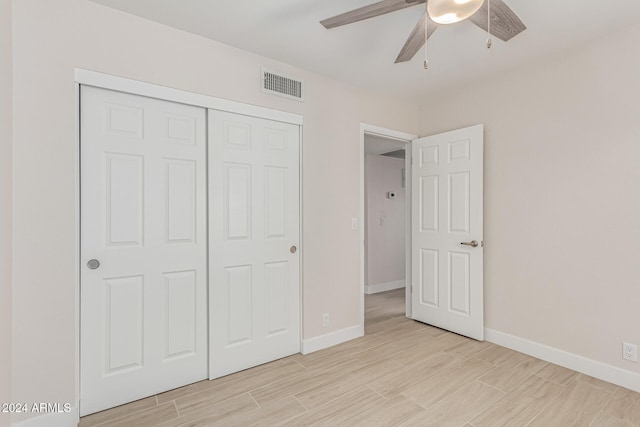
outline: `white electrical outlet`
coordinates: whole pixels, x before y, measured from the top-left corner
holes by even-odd
[[[328,327],[329,325],[329,313],[324,313],[323,316],[323,327]]]
[[[638,359],[637,349],[637,345],[624,342],[623,343],[623,354],[622,356],[624,360],[632,361],[637,363]]]

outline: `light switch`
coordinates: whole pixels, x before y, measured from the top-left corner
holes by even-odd
[[[358,228],[358,218],[352,218],[352,230],[357,230]]]

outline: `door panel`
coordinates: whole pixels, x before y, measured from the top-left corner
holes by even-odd
[[[483,176],[483,126],[476,126],[420,139],[413,141],[412,155],[417,161],[413,164],[412,227],[412,315],[414,319],[480,340],[484,338],[483,307]],[[479,246],[475,247],[460,244],[476,240]]]
[[[439,229],[439,176],[425,176],[420,178],[420,187],[422,203],[420,207],[421,231],[433,231],[437,232]]]
[[[439,308],[439,261],[438,263],[439,252],[435,250],[425,249],[421,249],[420,268],[421,287],[420,298],[421,304]]]
[[[176,358],[194,355],[196,351],[196,340],[198,329],[194,313],[197,313],[197,274],[194,270],[182,272],[165,274],[164,304],[165,310],[164,314],[167,325],[165,332],[165,347],[164,362]]]
[[[289,307],[287,303],[289,290],[287,286],[288,278],[288,262],[274,262],[265,264],[265,287],[267,310],[266,336],[269,337],[282,333],[287,333],[289,328],[288,321],[288,317]]]
[[[281,167],[265,166],[265,177],[264,181],[265,185],[265,238],[270,239],[281,239],[286,238],[287,200],[287,185],[288,177],[286,168]]]
[[[113,374],[121,371],[142,368],[143,364],[144,333],[143,322],[144,303],[143,299],[144,277],[140,276],[114,278],[105,280],[104,285],[106,310],[104,322],[106,329],[101,335],[105,337],[105,357],[106,365],[105,374]]]
[[[166,222],[166,239],[167,243],[195,243],[195,234],[197,217],[196,206],[197,193],[196,182],[196,162],[172,159],[165,159],[165,164],[167,181],[166,190],[167,209]]]
[[[206,110],[199,108],[89,87],[81,87],[81,390],[81,416],[207,378],[207,321],[206,134]],[[88,263],[92,258],[101,262],[98,268],[90,270]]]
[[[298,126],[218,111],[209,111],[210,150],[209,154],[210,168],[210,268],[212,280],[210,330],[212,379],[296,353],[300,351],[300,251],[289,251],[292,246],[299,247],[299,190],[299,158],[300,142]]]
[[[225,341],[228,346],[232,346],[243,343],[248,343],[253,341],[253,312],[251,304],[251,297],[253,294],[253,281],[252,266],[227,267],[226,270],[227,282],[225,288],[229,303],[227,308],[229,314],[228,327],[228,336]],[[212,343],[213,346],[219,343]]]
[[[107,229],[109,246],[142,246],[144,233],[143,200],[144,177],[143,172],[144,157],[137,155],[126,155],[110,153],[105,153],[107,165],[106,170],[106,195],[108,199],[107,204]]]
[[[252,169],[251,165],[243,164],[224,164],[225,175],[224,180],[224,205],[225,234],[228,240],[248,240],[252,237],[250,231],[252,222],[251,195],[251,173]]]

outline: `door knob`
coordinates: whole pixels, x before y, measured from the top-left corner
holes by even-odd
[[[462,242],[460,243],[461,245],[470,246],[475,248],[479,246],[479,243],[475,240],[470,241],[472,242]]]
[[[92,259],[88,261],[87,266],[89,269],[94,270],[99,268],[100,266],[100,262],[96,259]]]
[[[297,247],[295,246],[291,246],[290,251],[293,254],[297,252]]]

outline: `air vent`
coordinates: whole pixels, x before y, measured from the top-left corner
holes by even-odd
[[[298,80],[271,72],[263,69],[262,72],[262,91],[300,101],[303,101],[303,81]]]

